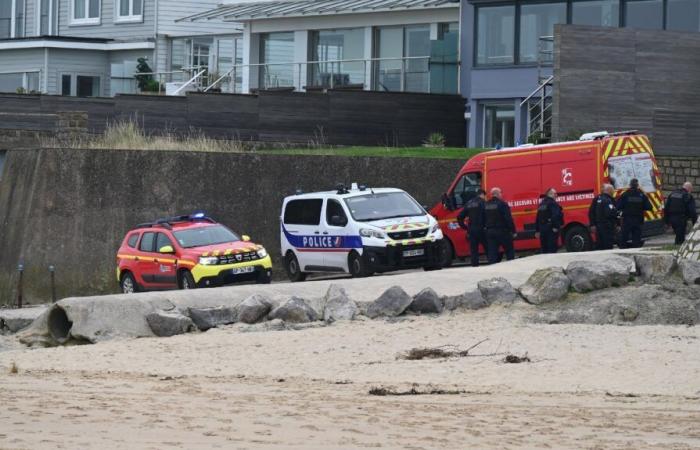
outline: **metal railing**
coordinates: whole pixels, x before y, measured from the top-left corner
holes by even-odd
[[[538,84],[537,88],[526,98],[520,104],[520,108],[527,108],[528,122],[528,142],[535,136],[536,143],[547,142],[551,139],[551,127],[553,103],[552,99],[554,75],[544,74],[544,68],[553,66],[554,54],[554,36],[542,36],[539,38],[538,49],[537,80]]]

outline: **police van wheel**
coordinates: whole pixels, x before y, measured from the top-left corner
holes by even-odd
[[[125,294],[130,294],[135,293],[140,291],[140,289],[134,278],[132,274],[127,271],[122,277],[120,283],[121,291]]]
[[[306,280],[306,274],[301,271],[301,268],[297,258],[296,257],[293,252],[288,252],[285,258],[285,269],[287,273],[289,279],[293,282],[300,282]]]
[[[353,278],[357,278],[366,277],[371,274],[368,269],[367,264],[364,260],[361,255],[353,251],[349,256],[348,261],[349,272]]]
[[[180,289],[192,289],[196,288],[196,284],[192,275],[189,271],[181,271],[179,278],[179,285]]]
[[[438,248],[440,261],[440,267],[447,268],[452,266],[454,258],[454,249],[452,244],[447,238],[443,238]]]
[[[564,242],[567,252],[579,252],[591,250],[592,239],[587,229],[582,226],[575,226],[566,231],[564,238]]]

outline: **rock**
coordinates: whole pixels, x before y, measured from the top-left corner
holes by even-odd
[[[0,333],[4,332],[15,333],[27,327],[43,313],[48,309],[42,306],[40,307],[31,307],[19,309],[0,309]]]
[[[269,316],[270,319],[280,319],[286,322],[297,323],[304,323],[319,320],[316,311],[306,304],[303,299],[296,297],[292,297],[272,311]]]
[[[644,282],[652,284],[661,284],[672,274],[676,267],[675,257],[668,255],[635,255],[634,257],[638,273]]]
[[[690,232],[686,236],[685,241],[674,255],[679,263],[681,260],[700,261],[700,221],[698,221],[692,228]]]
[[[474,289],[476,290],[466,292],[460,295],[454,296],[447,296],[443,298],[444,309],[451,311],[458,309],[474,310],[488,307],[489,303],[484,298],[479,289]]]
[[[235,307],[221,306],[220,307],[210,308],[199,308],[191,307],[187,309],[188,315],[194,323],[202,332],[223,325],[228,325],[236,322],[237,311]]]
[[[571,283],[570,279],[565,275],[563,269],[559,267],[553,267],[538,270],[533,273],[525,284],[519,288],[520,294],[524,297],[527,302],[537,305],[561,300],[567,296]]]
[[[323,316],[324,321],[329,323],[341,320],[353,320],[358,313],[358,307],[356,303],[350,299],[345,290],[341,286],[331,283],[325,297],[325,306]]]
[[[410,311],[421,314],[440,314],[443,310],[443,303],[441,297],[431,288],[426,288],[413,297],[413,300],[408,307]]]
[[[393,286],[387,290],[378,298],[368,305],[366,313],[367,317],[374,319],[381,316],[386,317],[394,317],[403,313],[413,301],[413,298],[409,295],[399,286]]]
[[[678,264],[682,278],[686,284],[691,285],[700,284],[700,262],[687,259],[679,259]]]
[[[272,305],[270,301],[262,295],[254,294],[243,301],[237,308],[237,321],[248,324],[254,324],[261,320],[271,311]]]
[[[480,281],[476,284],[484,299],[490,304],[511,304],[519,299],[519,295],[509,282],[504,278],[498,277]]]
[[[603,265],[608,266],[609,270],[609,275],[612,286],[624,286],[628,284],[632,276],[636,275],[637,271],[635,262],[633,258],[616,255],[607,258],[602,261]]]
[[[159,337],[169,337],[197,330],[193,321],[189,317],[185,316],[178,311],[157,311],[147,314],[146,319],[149,325],[154,334]]]
[[[628,263],[629,258],[615,257],[598,262],[590,261],[575,261],[569,264],[566,269],[566,274],[571,281],[571,287],[577,292],[583,293],[595,290],[604,289],[613,286],[623,286],[629,283],[632,266]]]

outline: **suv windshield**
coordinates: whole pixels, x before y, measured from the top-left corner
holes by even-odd
[[[370,194],[354,197],[344,199],[353,217],[357,221],[370,221],[394,218],[416,216],[421,216],[426,214],[422,207],[415,202],[409,195],[403,192],[392,192],[388,193],[382,193]]]
[[[214,245],[239,241],[240,239],[237,235],[225,227],[220,225],[202,227],[172,232],[182,248],[187,248]]]

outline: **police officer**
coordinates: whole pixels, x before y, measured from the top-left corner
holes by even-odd
[[[486,230],[488,249],[487,251],[489,264],[493,264],[499,262],[499,252],[502,247],[508,260],[513,260],[515,256],[514,252],[513,239],[517,236],[509,205],[502,198],[502,190],[495,186],[491,191],[491,199],[485,204],[486,222]]]
[[[545,194],[537,210],[536,223],[536,235],[540,238],[541,252],[545,254],[550,253],[556,253],[558,250],[559,232],[563,224],[563,210],[556,200],[557,196],[557,191],[553,188],[549,188]]]
[[[599,196],[595,197],[589,209],[589,220],[597,238],[597,249],[602,250],[612,249],[614,245],[618,216],[618,212],[613,198],[614,188],[611,184],[604,184],[602,188],[602,192]]]
[[[685,241],[687,222],[690,219],[694,225],[697,221],[698,217],[696,210],[695,200],[691,194],[693,186],[690,182],[685,182],[681,188],[674,191],[667,197],[665,204],[664,211],[665,221],[667,226],[671,225],[675,233],[675,244],[680,245]]]
[[[618,200],[616,205],[622,216],[622,229],[620,242],[620,246],[624,248],[632,247],[634,248],[642,246],[642,226],[644,222],[644,211],[652,211],[652,205],[649,199],[639,188],[639,183],[637,179],[631,179],[629,189],[624,192]]]
[[[458,222],[460,226],[467,231],[467,235],[470,245],[471,266],[479,266],[479,245],[481,245],[486,254],[488,246],[487,244],[485,226],[486,222],[485,211],[485,206],[486,192],[480,188],[475,196],[467,202],[463,209],[458,216]],[[468,224],[464,222],[468,217]]]

